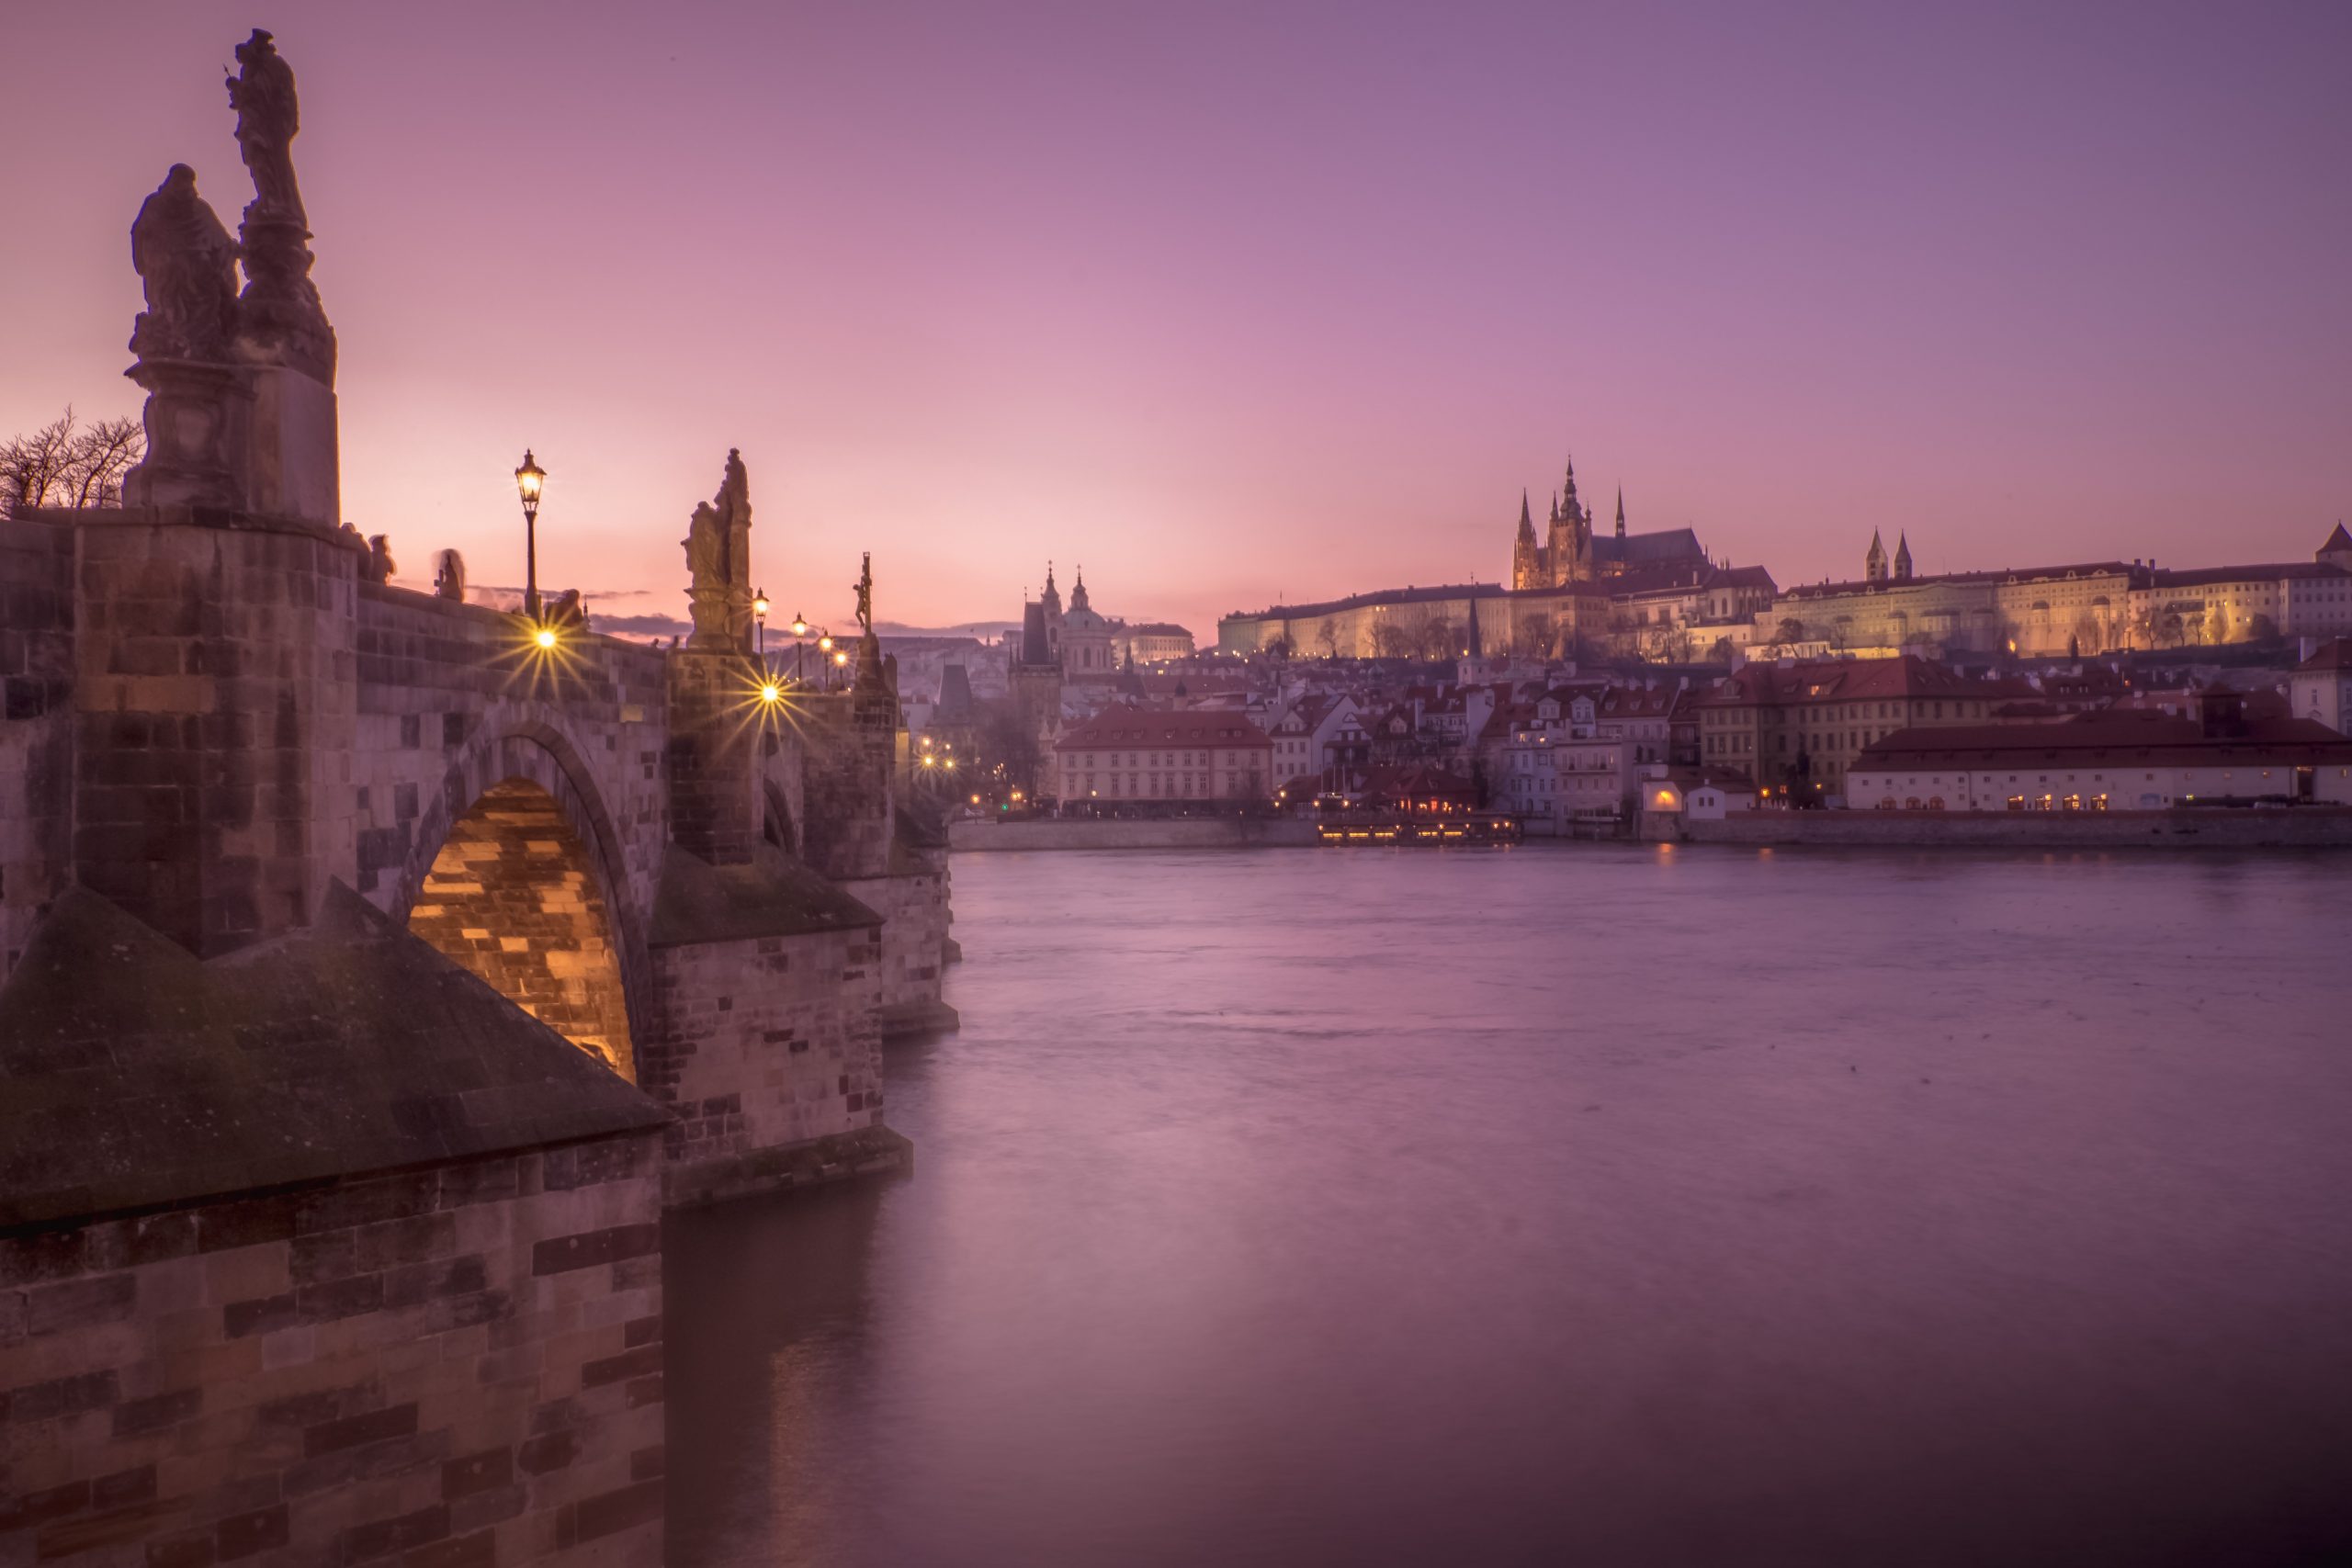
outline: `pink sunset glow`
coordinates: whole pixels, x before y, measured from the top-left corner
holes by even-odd
[[[782,612],[844,621],[860,550],[874,551],[882,618],[932,626],[1012,616],[1047,560],[1082,565],[1102,607],[1214,635],[1216,615],[1276,600],[1503,575],[1522,486],[1542,497],[1572,451],[1587,499],[1605,509],[1622,484],[1634,528],[1693,525],[1709,548],[1795,581],[1855,573],[1872,528],[1906,532],[1924,571],[2150,555],[2169,564],[2304,558],[2352,502],[2352,11],[2341,6],[288,6],[174,2],[18,8],[0,23],[11,65],[0,125],[9,164],[0,434],[55,416],[136,412],[123,344],[141,297],[125,234],[141,198],[180,160],[231,225],[246,192],[218,69],[252,25],[270,27],[303,85],[300,167],[325,306],[340,334],[344,511],[421,581],[437,547],[461,548],[477,584],[519,582],[522,531],[510,473],[527,445],[551,473],[540,536],[542,582],[582,587],[600,614],[683,614],[684,518],[740,446],[752,479],[755,570]]]

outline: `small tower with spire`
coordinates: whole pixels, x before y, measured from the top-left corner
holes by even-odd
[[[1893,576],[1895,581],[1909,581],[1913,575],[1913,562],[1907,545],[1907,531],[1899,536],[1898,548],[1894,558]]]
[[[1625,515],[1622,487],[1617,491],[1614,534],[1617,539],[1623,541],[1626,536]]]
[[[1888,572],[1887,558],[1879,531],[1875,529],[1866,557],[1865,581],[1871,583],[1883,583],[1887,580]]]

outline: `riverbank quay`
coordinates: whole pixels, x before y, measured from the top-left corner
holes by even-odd
[[[949,847],[953,852],[1050,850],[1146,850],[1313,847],[1318,840],[1318,824],[1314,820],[1236,816],[1157,819],[1036,818],[1017,821],[985,819],[957,821],[949,827]]]
[[[1747,811],[1711,820],[1645,821],[1643,837],[1700,845],[1950,848],[2352,849],[2352,809],[2297,808],[2274,811],[2168,810],[2138,812],[1989,813],[1872,811]]]

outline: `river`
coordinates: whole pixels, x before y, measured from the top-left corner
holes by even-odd
[[[875,1568],[1086,1564],[2290,1564],[2352,1551],[2352,858],[1755,851],[1599,847],[960,855],[954,865],[962,1032],[890,1053],[888,1117],[919,1149],[910,1178],[673,1216],[668,1235],[671,1562]]]

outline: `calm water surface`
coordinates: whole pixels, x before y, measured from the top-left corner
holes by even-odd
[[[669,1332],[673,1562],[845,1565],[1443,1563],[2286,1563],[2343,1561],[2352,1543],[2352,860],[1775,853],[1595,849],[963,855],[955,862],[962,1033],[892,1055],[888,1116],[920,1148],[913,1177],[814,1199],[738,1205],[672,1220]]]

